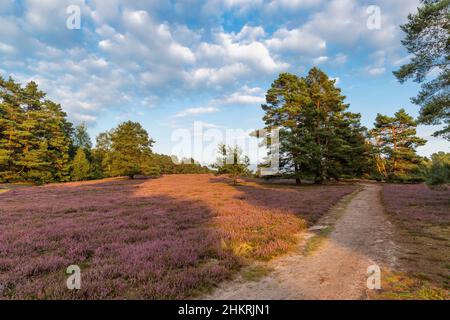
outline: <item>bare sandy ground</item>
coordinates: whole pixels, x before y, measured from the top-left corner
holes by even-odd
[[[386,219],[380,196],[381,186],[374,184],[365,184],[360,192],[351,196],[350,201],[342,201],[334,210],[330,216],[339,214],[340,218],[336,221],[334,230],[318,249],[309,255],[304,256],[304,244],[307,238],[311,237],[311,233],[305,234],[296,251],[289,255],[284,256],[267,263],[267,267],[273,268],[274,271],[267,276],[255,282],[244,281],[241,277],[222,285],[204,299],[236,299],[240,300],[253,299],[367,299],[367,268],[372,265],[379,265],[382,272],[385,267],[392,268],[396,266],[396,246],[392,240],[394,231],[394,227]],[[327,223],[326,219],[320,223]]]

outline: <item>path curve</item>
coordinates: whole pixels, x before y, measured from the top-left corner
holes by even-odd
[[[335,224],[335,229],[316,252],[304,257],[302,245],[293,253],[269,262],[268,266],[275,270],[268,276],[256,282],[246,282],[240,278],[221,286],[205,299],[235,299],[240,300],[253,299],[367,299],[367,267],[375,264],[380,266],[382,270],[386,266],[392,269],[396,264],[395,253],[396,249],[393,240],[394,228],[386,218],[381,201],[381,186],[376,184],[364,184],[362,190],[351,198],[349,203],[344,206],[342,215]]]

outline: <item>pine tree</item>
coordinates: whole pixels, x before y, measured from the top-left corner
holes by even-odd
[[[249,157],[243,155],[241,150],[238,146],[231,147],[224,144],[220,144],[218,148],[218,157],[215,164],[213,164],[213,168],[217,169],[217,174],[227,174],[232,180],[234,185],[237,185],[239,176],[248,175],[250,172],[248,168],[250,163]]]
[[[126,175],[133,179],[136,174],[145,174],[145,168],[146,162],[151,155],[151,148],[154,142],[148,135],[146,131],[139,123],[129,121],[121,124],[115,129],[113,131],[111,135],[111,147],[112,151],[111,156],[111,171],[113,176]]]
[[[78,149],[78,148],[91,149],[92,147],[92,143],[89,134],[88,134],[86,125],[84,122],[79,125],[75,127],[73,137],[73,143],[74,147]]]
[[[279,155],[280,170],[282,174],[291,176],[296,179],[297,183],[300,183],[301,173],[307,169],[303,166],[308,163],[306,158],[302,156],[304,147],[307,142],[305,134],[302,134],[303,128],[299,126],[302,108],[301,107],[308,103],[307,86],[304,79],[300,78],[295,75],[287,73],[282,73],[274,82],[266,95],[266,104],[262,104],[262,109],[266,112],[263,118],[268,132],[273,128],[280,128],[280,150]],[[305,137],[301,142],[297,137],[301,135]]]
[[[359,124],[360,116],[346,111],[348,105],[344,103],[345,97],[341,94],[341,90],[335,86],[335,81],[330,78],[318,68],[312,68],[306,77],[301,78],[291,74],[284,73],[273,83],[266,96],[266,104],[262,105],[265,115],[263,119],[268,130],[273,127],[280,127],[280,170],[285,176],[295,178],[297,183],[301,182],[301,178],[312,179],[317,183],[321,183],[326,179],[333,178],[337,179],[343,175],[353,175],[361,173],[361,168],[352,169],[356,161],[366,161],[364,142],[364,129]]]
[[[416,154],[416,148],[425,144],[426,140],[416,136],[416,130],[417,122],[401,108],[399,111],[395,113],[394,117],[378,114],[371,135],[376,138],[377,144],[377,150],[380,159],[382,159],[386,174],[387,179],[395,181],[413,181],[421,179],[421,167],[423,163],[423,159]]]
[[[2,181],[9,182],[20,179],[20,169],[17,163],[21,152],[21,142],[23,138],[28,136],[29,132],[25,130],[21,124],[22,124],[26,116],[24,111],[21,107],[21,102],[20,97],[22,88],[11,77],[7,82],[0,77],[0,162],[0,180]]]
[[[70,148],[72,143],[71,138],[71,124],[66,119],[67,115],[62,110],[61,106],[48,100],[45,102],[45,106],[48,116],[45,129],[46,129],[46,136],[48,140],[48,152],[47,156],[51,164],[52,180],[62,182],[70,180]]]
[[[412,78],[415,82],[423,83],[422,88],[418,96],[412,99],[414,103],[421,106],[419,121],[424,124],[435,125],[444,123],[445,127],[442,130],[435,132],[434,136],[440,135],[450,140],[450,27],[450,0],[421,0],[422,5],[415,14],[408,15],[408,22],[402,28],[406,35],[405,39],[402,42],[405,47],[413,56],[410,62],[403,66],[393,74],[403,83]],[[430,76],[430,71],[437,71],[437,76],[432,80],[427,82]]]
[[[73,165],[72,178],[73,181],[79,181],[86,180],[89,178],[90,174],[90,164],[86,156],[83,148],[78,148],[76,155],[73,161]]]
[[[96,146],[92,152],[92,166],[93,176],[97,178],[108,177],[112,177],[112,154],[111,139],[112,131],[107,131],[99,134],[96,139]]]
[[[5,181],[22,180],[44,183],[52,181],[66,181],[69,177],[69,167],[70,163],[68,153],[70,146],[71,125],[66,119],[66,114],[62,111],[61,106],[44,99],[46,94],[39,90],[35,82],[31,82],[22,87],[11,79],[5,81],[0,78],[1,112],[0,126],[2,130],[0,137],[0,179]]]

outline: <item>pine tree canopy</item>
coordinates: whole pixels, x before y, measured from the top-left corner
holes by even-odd
[[[73,163],[72,180],[77,181],[87,180],[89,178],[90,174],[91,167],[90,163],[86,157],[85,151],[81,147],[77,150]]]
[[[244,155],[241,149],[237,146],[227,146],[224,144],[220,144],[218,147],[218,157],[216,161],[213,166],[217,171],[218,174],[225,174],[229,175],[233,179],[233,184],[237,185],[238,177],[246,175],[249,173],[249,169],[250,161],[248,157]]]
[[[145,174],[144,169],[146,161],[151,154],[151,148],[154,142],[143,127],[139,123],[130,121],[120,124],[111,134],[112,164],[112,173],[114,176],[125,175],[131,178],[138,174]]]
[[[348,107],[340,89],[335,86],[335,80],[330,79],[324,72],[317,68],[312,68],[306,77],[299,77],[293,74],[283,73],[273,83],[266,96],[266,104],[261,105],[265,113],[263,120],[268,130],[273,127],[280,127],[280,169],[282,174],[293,177],[299,184],[301,178],[311,179],[318,183],[326,179],[333,178],[337,179],[344,175],[353,175],[362,171],[362,159],[366,157],[364,129],[360,124],[360,115],[346,111]]]
[[[425,140],[416,136],[416,130],[417,122],[411,116],[406,113],[404,109],[400,109],[393,117],[379,114],[377,115],[371,135],[376,139],[376,152],[380,155],[379,159],[385,163],[386,173],[386,178],[392,180],[406,181],[413,180],[421,180],[421,173],[420,171],[423,160],[416,152],[417,147],[423,146],[426,142]]]
[[[422,5],[415,14],[410,14],[407,23],[401,27],[406,36],[402,43],[413,57],[409,63],[402,66],[399,70],[393,73],[401,83],[411,79],[419,83],[423,83],[422,88],[417,97],[411,99],[414,103],[421,106],[419,121],[424,124],[432,125],[445,124],[442,130],[435,132],[435,136],[443,135],[446,139],[450,139],[450,25],[450,0],[422,0]],[[435,78],[428,82],[430,76]],[[437,74],[433,76],[431,74]]]
[[[13,181],[33,181],[39,183],[44,183],[54,181],[67,181],[70,177],[70,163],[69,150],[71,143],[72,126],[66,119],[66,114],[62,111],[61,106],[45,98],[45,94],[39,90],[36,83],[31,82],[23,87],[12,79],[6,80],[0,77],[0,180],[8,182]]]
[[[89,134],[88,134],[86,125],[84,122],[79,125],[75,127],[73,137],[73,143],[75,148],[80,148],[91,149],[92,147],[92,143]]]

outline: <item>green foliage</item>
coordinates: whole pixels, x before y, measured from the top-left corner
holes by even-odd
[[[399,80],[402,83],[412,78],[415,82],[423,83],[421,90],[417,97],[412,99],[414,103],[421,106],[419,121],[424,124],[434,125],[444,123],[446,124],[443,130],[435,132],[435,136],[441,135],[450,140],[450,36],[450,0],[422,0],[422,5],[415,14],[410,14],[407,23],[401,27],[406,36],[402,43],[413,56],[411,62],[403,66],[397,71],[393,73]],[[426,82],[431,71],[437,71],[438,73],[433,80]]]
[[[141,154],[139,158],[139,173],[150,176],[158,176],[164,174],[186,174],[207,173],[211,172],[208,168],[197,163],[192,159],[184,159],[180,162],[174,157],[150,152],[147,148],[146,152]],[[114,134],[115,130],[113,130],[108,132],[100,133],[97,138],[96,148],[92,152],[92,169],[95,177],[110,177],[118,174],[117,171],[117,159],[115,156],[117,150],[113,150],[112,138]]]
[[[280,127],[280,168],[284,176],[293,177],[300,183],[300,179],[311,179],[318,183],[326,179],[333,178],[337,179],[343,176],[357,176],[363,173],[367,164],[368,153],[365,144],[365,129],[360,124],[360,115],[347,112],[348,105],[344,103],[345,97],[341,94],[341,90],[335,86],[335,80],[330,79],[324,72],[317,68],[312,68],[306,77],[300,77],[287,73],[280,74],[279,78],[273,83],[266,96],[266,104],[262,105],[265,115],[263,119],[268,130],[274,127]]]
[[[449,183],[450,183],[450,153],[439,152],[432,155],[431,158],[431,162],[429,165],[427,179],[427,184],[431,186],[443,185]]]
[[[99,134],[96,139],[96,147],[92,151],[92,174],[94,178],[99,178],[110,177],[112,176],[111,159],[111,132],[104,132]]]
[[[145,174],[144,167],[148,158],[151,154],[151,148],[154,142],[148,135],[146,131],[139,123],[129,121],[121,124],[111,132],[111,174],[114,176],[119,176],[124,175],[128,176],[132,179],[136,174]]]
[[[180,164],[169,156],[151,153],[151,148],[154,142],[139,123],[129,122],[123,123],[113,130],[99,134],[94,149],[85,124],[81,124],[74,129],[72,124],[68,122],[61,106],[45,98],[45,93],[39,90],[35,82],[31,82],[23,87],[12,79],[6,80],[0,77],[0,182],[29,181],[37,183],[60,182],[75,180],[95,179],[123,175],[133,177],[137,174],[156,176],[163,174],[196,173],[209,173],[210,170],[191,159],[183,159]]]
[[[92,143],[89,135],[87,131],[87,127],[86,127],[85,123],[81,123],[81,124],[75,127],[73,135],[73,143],[74,147],[78,149],[78,148],[91,149],[92,147]]]
[[[171,156],[153,153],[151,159],[151,163],[159,167],[161,171],[161,174],[197,174],[208,173],[211,171],[205,166],[201,165],[191,158],[186,158],[179,160],[175,156]]]
[[[66,114],[62,111],[61,106],[49,100],[45,99],[45,95],[33,81],[23,87],[12,79],[6,81],[0,76],[0,180],[5,182],[18,181],[32,181],[38,183],[43,183],[55,181],[68,181],[70,177],[70,160],[69,151],[71,144],[72,125],[66,119]]]
[[[91,168],[90,163],[86,157],[84,150],[80,147],[78,149],[74,159],[73,162],[72,180],[74,181],[78,181],[87,180],[90,176],[90,172]]]
[[[239,176],[245,176],[250,174],[249,168],[250,161],[248,157],[243,155],[241,150],[238,146],[231,147],[224,144],[220,144],[218,148],[218,155],[219,155],[215,164],[213,164],[213,168],[217,169],[217,174],[225,174],[229,175],[235,185],[237,184],[237,180]]]
[[[416,154],[416,148],[425,144],[427,141],[416,136],[416,129],[417,123],[411,116],[406,113],[404,109],[400,109],[393,117],[379,114],[377,115],[371,135],[374,140],[374,148],[373,150],[378,162],[379,174],[383,176],[386,180],[404,182],[412,182],[424,180],[422,169],[424,164],[424,159]]]
[[[161,175],[161,168],[158,166],[153,165],[153,166],[146,167],[145,174],[149,176],[157,177]]]

